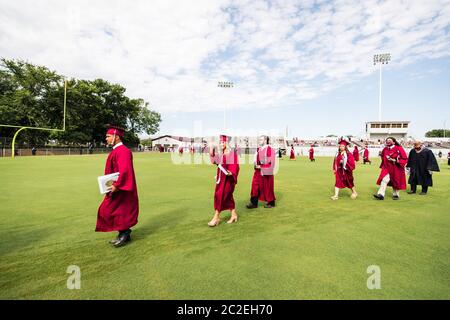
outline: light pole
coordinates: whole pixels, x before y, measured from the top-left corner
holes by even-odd
[[[225,81],[219,81],[218,83],[218,87],[221,88],[232,88],[234,87],[234,83],[233,82]],[[224,106],[224,110],[223,125],[224,134],[225,134],[226,126],[226,106]]]
[[[391,58],[391,54],[389,53],[385,53],[383,54],[378,54],[374,55],[373,59],[374,65],[379,64],[380,68],[378,69],[380,70],[379,77],[379,106],[378,121],[381,121],[382,114],[381,107],[381,100],[382,80],[382,65],[387,64],[388,64]]]
[[[446,120],[444,120],[444,124],[443,122],[444,125],[443,136],[444,140],[446,137]]]

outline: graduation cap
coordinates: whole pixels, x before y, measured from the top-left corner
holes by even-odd
[[[123,138],[125,131],[126,130],[122,128],[117,126],[111,125],[107,125],[107,130],[106,134],[121,136],[119,137]]]
[[[228,142],[230,141],[230,137],[229,137],[226,135],[222,135],[224,134],[220,135],[220,142]]]
[[[349,139],[346,137],[343,136],[339,138],[338,143],[338,144],[342,144],[346,146],[348,146],[350,143]]]

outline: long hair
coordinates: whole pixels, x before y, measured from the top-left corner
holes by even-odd
[[[397,138],[391,137],[387,137],[385,141],[389,139],[391,139],[394,143],[394,145],[399,146],[400,146],[400,143],[395,139]]]
[[[350,152],[348,148],[348,145],[345,145],[345,149],[346,153],[349,153]],[[342,152],[340,150],[340,145],[342,144],[338,144],[338,153]]]
[[[260,135],[259,137],[264,139],[264,143],[268,145],[269,145],[270,141],[270,139],[268,135]],[[259,142],[258,143],[259,145]]]
[[[351,153],[348,148],[348,145],[345,145],[345,148],[344,153],[345,151],[344,160],[345,158],[343,167],[345,167],[348,160],[348,155],[351,154]],[[338,147],[338,149],[334,158],[333,164],[333,168],[335,166],[337,157],[341,154],[340,147],[341,144],[339,144]],[[337,170],[337,166],[335,169]]]

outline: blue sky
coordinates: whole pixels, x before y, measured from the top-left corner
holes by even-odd
[[[0,57],[18,58],[46,66],[68,77],[87,79],[103,78],[126,86],[128,96],[143,98],[163,116],[160,134],[191,134],[201,120],[204,133],[217,134],[223,130],[223,108],[227,106],[227,133],[248,133],[266,131],[283,133],[287,125],[292,136],[315,137],[330,134],[363,135],[364,122],[378,119],[378,68],[372,65],[373,54],[390,52],[393,60],[383,70],[383,120],[411,120],[410,135],[421,138],[428,129],[443,128],[445,119],[450,124],[450,67],[450,0],[342,0],[336,1],[314,0],[260,0],[132,1],[81,0],[76,2],[19,0],[15,1],[0,0]],[[217,88],[217,81],[234,81],[235,87],[231,89]]]
[[[378,120],[379,83],[379,74],[378,67],[376,72],[359,80],[336,89],[320,97],[302,102],[293,106],[268,108],[262,110],[227,108],[226,116],[228,130],[240,132],[255,132],[261,129],[271,129],[284,134],[287,126],[290,135],[295,136],[313,138],[330,134],[343,135],[363,135],[365,122]],[[450,130],[450,57],[430,60],[426,59],[417,63],[400,68],[394,68],[395,60],[382,70],[382,120],[406,120],[411,121],[410,134],[417,138],[422,138],[426,131],[437,128],[443,128],[446,120],[446,127]],[[201,122],[204,130],[210,132],[222,131],[223,125],[223,110],[208,112],[189,112],[163,113],[164,120],[161,126],[161,132],[170,132],[190,134],[195,131],[195,122]]]

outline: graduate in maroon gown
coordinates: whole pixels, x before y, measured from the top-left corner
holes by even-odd
[[[295,156],[295,151],[293,145],[291,145],[290,158],[290,160],[294,160],[296,159]]]
[[[353,155],[355,162],[358,162],[360,157],[359,151],[357,146],[356,145],[354,146]]]
[[[275,155],[275,151],[269,144],[270,141],[268,136],[264,136],[259,137],[259,147],[255,153],[254,162],[254,172],[252,182],[250,202],[247,206],[248,209],[258,208],[258,200],[266,202],[264,206],[266,208],[270,208],[275,207],[274,181]]]
[[[231,216],[227,223],[232,223],[237,222],[237,214],[235,208],[235,203],[233,195],[239,172],[239,168],[238,157],[235,150],[232,150],[229,146],[229,138],[225,135],[220,135],[220,148],[221,152],[216,153],[215,149],[211,145],[210,154],[210,158],[212,163],[217,165],[217,171],[215,179],[214,205],[215,213],[213,219],[207,224],[211,227],[217,226],[220,222],[220,215],[222,211],[227,210],[231,211]]]
[[[348,149],[349,142],[347,138],[342,137],[339,141],[339,148],[333,162],[333,170],[335,177],[335,194],[330,198],[333,200],[337,200],[339,197],[339,193],[340,189],[347,188],[352,190],[351,198],[356,200],[357,194],[354,184],[353,171],[356,167],[356,164],[352,153]]]
[[[315,162],[314,153],[314,145],[311,145],[311,148],[309,150],[309,158],[311,162]]]
[[[131,228],[137,224],[138,220],[139,207],[136,180],[133,165],[133,157],[131,152],[122,142],[124,131],[122,128],[110,126],[106,134],[106,141],[108,145],[113,148],[107,159],[105,169],[105,175],[119,172],[119,177],[117,181],[112,184],[112,190],[105,197],[98,210],[96,232],[105,232],[118,231],[119,233],[116,239],[109,242],[118,248],[131,240]]]
[[[370,163],[371,165],[371,162],[369,158],[369,151],[367,146],[366,145],[363,153],[363,164]]]
[[[406,178],[405,167],[409,158],[402,146],[398,143],[396,139],[392,137],[388,137],[385,142],[385,147],[381,152],[381,172],[377,182],[380,187],[376,195],[374,193],[374,198],[378,200],[384,200],[386,189],[388,185],[393,187],[393,200],[399,200],[399,190],[406,190]]]

